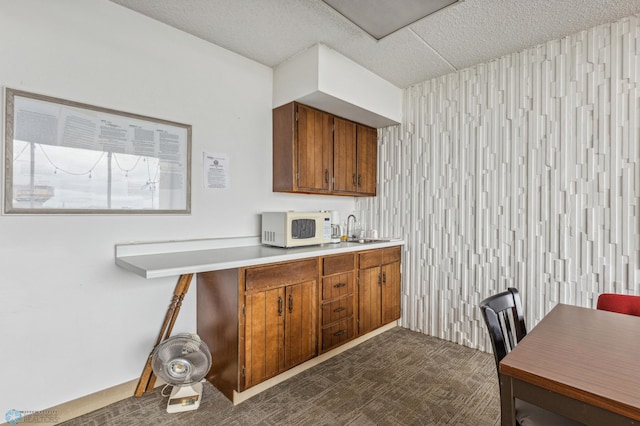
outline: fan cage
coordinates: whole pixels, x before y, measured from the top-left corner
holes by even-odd
[[[171,337],[158,345],[153,354],[152,359],[152,369],[157,376],[169,384],[176,386],[185,385],[199,381],[206,375],[210,368],[212,363],[210,352],[206,344],[195,334],[182,333]]]

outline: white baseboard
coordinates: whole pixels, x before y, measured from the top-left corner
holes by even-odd
[[[33,417],[34,423],[40,426],[53,426],[115,403],[133,396],[139,379],[134,380],[117,385],[41,411],[46,416]],[[332,350],[322,354],[279,375],[240,393],[234,391],[233,404],[238,404],[280,383],[357,345],[397,326],[399,322],[395,321],[344,344]],[[29,423],[29,415],[26,418],[17,424]],[[156,387],[164,385],[159,378],[156,382]],[[0,426],[12,426],[8,423],[2,423]],[[51,419],[51,421],[43,421],[43,418]]]
[[[134,380],[102,390],[56,406],[39,411],[45,415],[34,414],[33,416],[27,416],[17,424],[30,423],[28,418],[32,417],[32,423],[41,426],[52,426],[104,407],[127,398],[133,396],[138,380]],[[0,426],[11,425],[8,423],[4,423]]]

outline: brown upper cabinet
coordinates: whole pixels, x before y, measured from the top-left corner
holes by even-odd
[[[376,196],[377,160],[377,129],[358,124],[357,127],[357,193]]]
[[[356,196],[376,196],[377,156],[377,130],[298,103],[293,102],[273,109],[273,191],[278,192],[290,192]]]

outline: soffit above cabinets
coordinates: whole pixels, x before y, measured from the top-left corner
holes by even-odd
[[[273,108],[295,101],[371,127],[378,128],[394,125],[402,122],[402,90],[363,67],[324,45],[317,44],[274,68]]]

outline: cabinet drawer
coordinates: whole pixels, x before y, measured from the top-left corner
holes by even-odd
[[[349,272],[322,278],[322,299],[327,300],[347,295],[353,293],[354,281],[354,272]]]
[[[399,262],[401,259],[401,247],[399,246],[394,246],[396,247],[384,248],[383,250],[382,259],[382,263],[385,264],[396,262]]]
[[[322,350],[325,351],[333,347],[352,339],[355,336],[354,317],[349,317],[337,323],[322,329]]]
[[[353,316],[354,308],[354,295],[350,295],[347,297],[341,298],[333,301],[324,303],[322,306],[322,325],[324,326],[348,317]]]
[[[277,287],[308,281],[317,280],[318,273],[317,268],[317,260],[313,259],[297,261],[245,269],[245,285],[246,291],[256,290],[260,290]]]
[[[323,275],[330,275],[343,272],[353,271],[355,268],[355,253],[348,253],[346,254],[332,256],[323,258]]]
[[[382,254],[383,250],[379,249],[370,251],[362,252],[358,254],[359,258],[359,269],[367,269],[373,267],[382,265]]]

